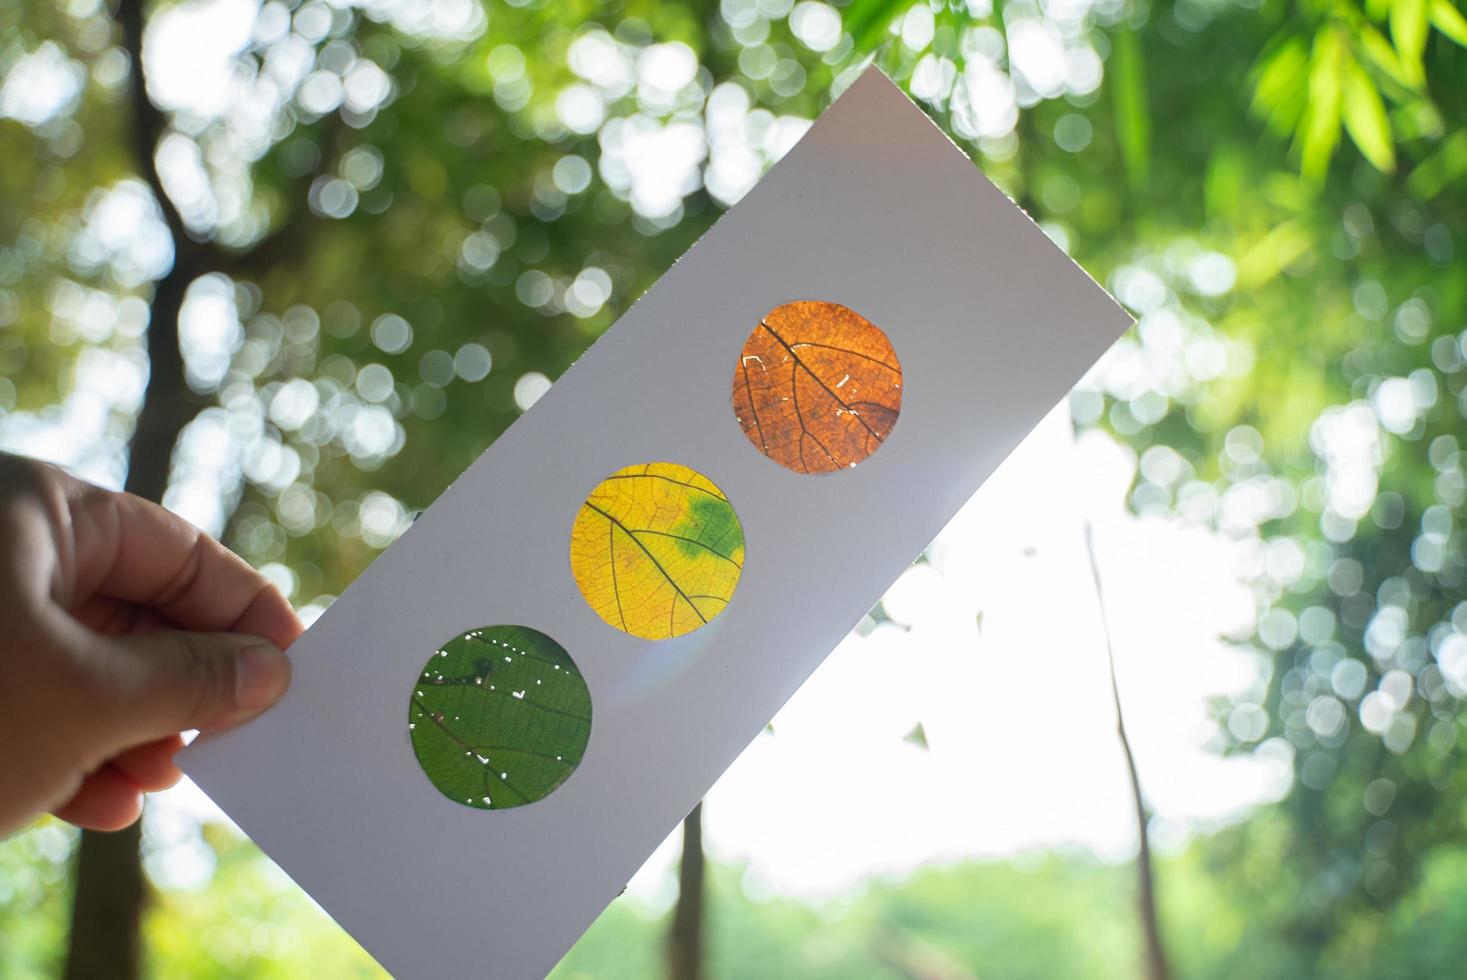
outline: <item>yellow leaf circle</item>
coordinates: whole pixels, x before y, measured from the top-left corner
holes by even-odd
[[[570,564],[575,580],[591,608],[607,623],[632,635],[652,640],[682,636],[708,623],[727,606],[739,581],[744,555],[743,528],[726,496],[712,481],[688,467],[663,461],[622,468],[605,479],[592,491],[576,516],[570,541]]]

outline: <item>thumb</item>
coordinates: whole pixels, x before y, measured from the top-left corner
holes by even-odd
[[[119,637],[109,641],[107,673],[117,681],[117,698],[108,708],[118,737],[144,741],[192,729],[218,730],[231,727],[258,715],[277,701],[289,685],[291,666],[284,654],[262,638],[237,634],[160,631]]]

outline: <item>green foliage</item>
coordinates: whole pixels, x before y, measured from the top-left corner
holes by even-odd
[[[51,818],[44,818],[26,832],[0,846],[0,980],[21,980],[32,977],[57,975],[66,941],[69,892],[66,882],[66,862],[77,836],[74,829]]]
[[[1453,4],[1450,0],[1428,0],[1428,14],[1431,24],[1444,35],[1463,47],[1467,47],[1467,19]]]
[[[972,863],[923,871],[903,880],[876,881],[838,902],[806,902],[770,897],[741,869],[716,864],[711,870],[708,976],[714,980],[754,980],[774,976],[795,980],[896,979],[924,969],[935,975],[1013,980],[1067,976],[1126,979],[1137,975],[1135,925],[1130,909],[1131,869],[1076,857],[1053,856],[1016,862]],[[1228,835],[1161,862],[1162,910],[1180,976],[1209,980],[1240,976],[1265,978],[1340,977],[1349,980],[1390,980],[1453,975],[1467,948],[1467,852],[1451,846],[1432,853],[1420,884],[1386,916],[1332,933],[1320,960],[1304,955],[1273,913],[1295,899],[1280,874],[1282,854],[1242,856],[1229,848]],[[200,837],[214,868],[205,888],[169,886],[158,891],[146,921],[150,976],[240,980],[313,976],[377,978],[385,976],[358,947],[256,850],[221,825],[205,824]],[[53,824],[19,838],[29,850],[8,845],[0,915],[5,943],[0,974],[6,980],[54,975],[63,926],[65,830]],[[636,897],[615,901],[551,975],[557,980],[654,976],[661,972],[668,914]]]
[[[1069,976],[1121,979],[1137,975],[1128,917],[1105,912],[1124,903],[1128,881],[1123,870],[1086,861],[1051,858],[1031,865],[975,864],[922,872],[905,881],[877,882],[849,900],[834,905],[751,896],[752,886],[735,869],[715,866],[710,881],[709,976],[721,980],[753,980],[775,976],[800,980],[893,979],[914,976],[1010,978],[1014,980]],[[616,976],[651,976],[658,972],[658,961],[638,958],[660,944],[663,926],[619,902],[592,928],[552,975],[555,980]],[[637,964],[648,964],[647,972],[636,972]]]
[[[1422,136],[1439,135],[1443,121],[1427,79],[1426,56],[1432,28],[1461,45],[1467,37],[1467,22],[1449,0],[1378,0],[1362,10],[1349,1],[1315,7],[1303,25],[1291,18],[1278,30],[1254,72],[1253,108],[1275,132],[1294,134],[1302,174],[1314,184],[1322,180],[1336,152],[1342,127],[1366,159],[1378,170],[1391,173],[1396,167],[1396,144]],[[1396,124],[1387,110],[1386,99],[1396,104]],[[1389,41],[1376,25],[1384,19],[1388,23]],[[1444,84],[1443,93],[1454,91]]]
[[[1151,117],[1147,102],[1145,73],[1140,41],[1132,29],[1122,28],[1112,33],[1113,51],[1111,84],[1114,100],[1118,141],[1132,188],[1139,189],[1147,183],[1151,146]]]
[[[1341,89],[1341,113],[1346,131],[1365,156],[1379,171],[1388,172],[1395,170],[1395,155],[1389,119],[1379,93],[1363,67],[1358,62],[1350,61],[1344,68]]]

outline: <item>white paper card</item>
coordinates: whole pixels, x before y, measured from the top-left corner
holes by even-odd
[[[258,723],[192,747],[183,758],[185,770],[276,861],[389,970],[402,978],[534,977],[548,971],[787,699],[1016,445],[1132,320],[1022,213],[886,78],[871,68],[816,122],[803,140],[382,555],[293,648],[295,679],[287,697]],[[480,811],[448,801],[424,776],[408,739],[408,701],[427,656],[461,631],[494,624],[527,625],[553,636],[577,662],[593,696],[594,724],[582,764],[561,787],[539,802],[506,810]],[[742,522],[747,551],[736,595],[710,624],[676,639],[649,642],[608,627],[578,592],[567,558],[571,523],[590,489],[614,470],[654,460],[689,465],[721,486]],[[771,462],[746,438],[731,410],[729,385],[746,337],[772,306],[798,299],[828,299],[858,311],[888,335],[904,369],[900,419],[878,451],[852,469],[810,477]]]

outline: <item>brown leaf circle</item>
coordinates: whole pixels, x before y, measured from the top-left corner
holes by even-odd
[[[733,375],[732,399],[735,415],[748,439],[769,458],[799,473],[827,473],[852,467],[875,452],[894,428],[901,409],[902,375],[900,363],[886,334],[855,311],[834,302],[802,300],[783,304],[768,312],[746,341]]]

